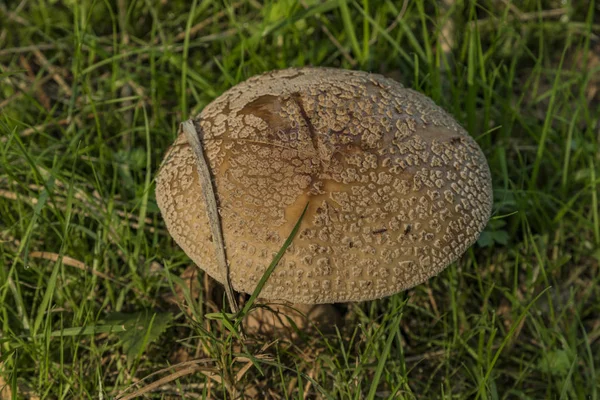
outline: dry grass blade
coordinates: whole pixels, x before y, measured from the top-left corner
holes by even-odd
[[[78,207],[73,210],[81,213],[85,216],[97,215],[105,215],[109,212],[104,205],[100,196],[92,187],[87,187],[85,190],[80,187],[74,189],[75,193],[74,198],[80,201],[82,207]],[[37,198],[28,196],[8,190],[0,189],[0,196],[10,200],[18,201],[23,201],[32,206],[36,205],[38,201]],[[141,222],[137,215],[116,208],[111,210],[118,216],[126,220],[126,223],[132,228],[137,230]],[[61,193],[56,196],[56,201],[62,211],[65,210],[64,205],[66,202],[65,193]],[[154,222],[151,218],[147,217],[143,219],[145,227],[149,232],[153,233],[156,229],[150,225]],[[69,186],[64,182],[56,178],[56,187],[66,190]],[[45,188],[40,185],[31,184],[27,187],[32,190],[40,192]],[[0,178],[0,184],[9,185],[11,181]],[[112,227],[110,227],[111,236],[112,234],[116,241],[116,233]],[[125,206],[124,202],[116,201],[119,206]],[[40,167],[42,175],[48,172]]]
[[[314,379],[317,374],[316,368],[317,370],[318,366],[313,368],[309,371],[308,376],[310,378],[306,383],[304,387],[304,392],[303,399],[305,400],[308,398],[311,386]]]
[[[32,45],[19,47],[0,49],[0,56],[3,56],[11,54],[29,53],[35,50],[53,50],[58,48],[59,46],[55,44],[39,44],[37,45]]]
[[[404,16],[406,12],[408,5],[409,1],[408,0],[404,0],[402,6],[402,8],[398,15],[394,20],[385,30],[386,33],[390,33],[400,22]],[[369,41],[369,45],[373,45],[377,40],[377,36],[376,35]]]
[[[221,224],[218,211],[216,195],[213,186],[210,169],[205,157],[203,148],[200,140],[199,133],[196,129],[193,120],[189,120],[181,123],[181,129],[194,153],[198,175],[201,181],[201,185],[202,191],[206,205],[207,212],[215,247],[218,262],[223,272],[226,281],[225,288],[231,310],[234,314],[238,314],[239,308],[233,290],[230,279],[230,274],[228,261],[225,248]]]
[[[51,107],[51,103],[50,99],[43,89],[43,85],[39,84],[35,90],[39,101],[46,110],[50,111]],[[26,57],[22,55],[19,59],[21,65],[27,72],[27,74],[32,82],[36,82],[36,76],[29,62]]]
[[[68,125],[72,119],[69,118],[65,118],[63,119],[49,122],[25,129],[19,133],[19,137],[26,137],[32,134],[43,130],[49,127],[54,126],[61,126]],[[0,142],[6,142],[8,139],[8,137],[1,137]],[[0,106],[1,109],[1,103]]]
[[[505,24],[515,21],[524,22],[540,19],[557,18],[561,17],[569,12],[568,8],[560,8],[548,10],[544,10],[533,12],[521,12],[513,3],[510,8],[514,15],[507,15],[506,18],[500,19],[496,17],[485,18],[475,21],[471,21],[467,24],[470,29],[474,29],[476,26],[480,29],[494,29],[496,23],[500,21]]]
[[[164,385],[156,389],[154,392],[169,392],[174,393],[180,396],[184,396],[185,398],[206,399],[206,397],[202,394],[191,392],[191,390],[202,390],[206,388],[210,389],[214,386],[214,382],[206,382],[208,383],[188,384],[168,385]]]
[[[7,99],[0,102],[0,111],[4,107],[27,94],[38,90],[38,88],[42,86],[53,78],[49,75],[48,75],[38,80],[32,85],[28,85],[19,81],[16,85],[20,91],[10,96]],[[4,139],[4,137],[1,138]]]
[[[41,65],[48,69],[53,79],[69,97],[72,96],[72,91],[70,87],[59,73],[59,69],[50,63],[47,59],[41,52],[38,48],[33,48],[32,52],[37,59]]]
[[[440,44],[441,50],[447,61],[455,45],[454,41],[455,31],[455,24],[453,20],[450,16],[446,15],[441,15],[442,24],[437,39]],[[447,14],[452,7],[454,6],[455,0],[444,0],[441,4],[440,8],[443,14]],[[445,70],[448,66],[446,62],[442,62],[441,67]]]
[[[117,396],[117,399],[122,400],[129,400],[138,397],[155,390],[168,383],[172,381],[201,370],[202,367],[194,366],[192,367],[186,368],[175,372],[148,385],[144,387],[139,389],[133,393],[129,395],[125,396]],[[212,379],[212,374],[209,375],[205,374],[208,377]]]
[[[240,362],[245,362],[245,364],[236,374],[235,378],[238,383],[248,371],[252,367],[253,363],[252,359],[245,357],[236,357],[233,361]],[[255,359],[267,361],[273,361],[274,359],[272,356],[263,354],[258,354],[254,356]],[[264,347],[260,350],[262,352],[267,349]],[[275,342],[272,342],[268,347]]]
[[[91,273],[101,278],[109,280],[118,284],[122,285],[124,284],[113,277],[103,273],[99,271],[94,270],[88,266],[84,263],[71,257],[67,256],[62,256],[62,264],[69,266]],[[59,260],[60,255],[56,253],[39,251],[36,251],[29,253],[29,258],[34,258],[43,259],[55,262]]]
[[[217,21],[228,14],[229,10],[225,9],[212,15],[208,18],[198,23],[190,28],[189,33],[190,38],[196,35],[208,26]],[[239,1],[228,6],[232,12],[233,11],[246,2]],[[186,32],[185,31],[178,34],[175,38],[176,41],[180,41],[184,40],[186,36]]]
[[[198,364],[205,363],[211,363],[215,360],[204,358],[206,359],[198,359],[184,362],[170,366],[154,372],[148,375],[121,391],[116,397],[116,399],[129,399],[147,392],[154,389],[153,388],[161,386],[179,377],[187,375],[196,371],[203,371],[211,374],[211,376],[204,374],[209,378],[218,383],[222,382],[221,381],[219,376],[211,373],[215,371],[214,368],[197,366]],[[143,393],[136,392],[131,394],[126,397],[123,397],[125,393],[129,391],[134,386],[138,385],[154,376],[171,371],[176,368],[183,368],[175,373],[183,371],[191,371],[177,377],[164,381],[165,377],[161,379],[140,389],[140,390],[144,389]],[[144,390],[157,382],[162,382],[158,386],[154,386],[148,390]],[[165,378],[170,378],[173,374],[172,374]]]
[[[25,201],[27,203],[31,205],[33,205],[37,204],[38,199],[30,197],[29,197],[22,195],[9,191],[0,189],[0,197],[6,198],[7,199],[16,201],[17,200]]]
[[[7,8],[4,4],[0,4],[0,11],[5,14],[13,21],[25,26],[29,26],[29,24],[27,20],[16,13],[12,11],[7,9]]]
[[[13,389],[10,385],[2,375],[0,375],[0,400],[10,400],[14,398],[25,398],[29,400],[38,400],[41,398],[36,394],[30,388],[20,384],[18,386],[13,393]],[[0,362],[0,372],[5,372],[6,368],[3,362]]]
[[[440,318],[440,313],[432,290],[429,283],[426,285],[426,289],[427,295],[433,310],[437,318]]]
[[[352,67],[356,66],[358,62],[352,57],[349,51],[344,48],[344,47],[335,37],[325,25],[323,19],[326,17],[321,16],[321,26],[320,24],[321,29],[325,34],[328,38],[340,52],[345,59],[349,62]],[[301,3],[304,8],[308,9],[309,7],[304,0],[302,0]]]
[[[13,396],[12,391],[10,385],[6,381],[0,374],[0,400],[8,400],[13,398]]]
[[[0,102],[0,110],[4,107],[9,104],[23,95],[23,92],[18,92],[6,98],[5,100],[1,101]],[[4,136],[0,138],[0,142],[4,142],[6,141],[6,137]]]

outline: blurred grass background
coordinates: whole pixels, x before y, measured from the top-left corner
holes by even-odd
[[[599,99],[600,43],[599,5],[595,1],[491,0],[398,1],[370,0],[199,1],[113,0],[0,0],[0,398],[109,398],[136,394],[150,398],[361,399],[365,398],[598,399],[600,388],[600,223],[599,219],[600,155]],[[479,241],[461,260],[427,283],[387,299],[349,306],[345,326],[334,335],[304,335],[299,343],[252,339],[242,343],[219,321],[204,317],[220,310],[222,291],[198,270],[168,236],[155,203],[153,179],[166,148],[174,141],[179,122],[197,113],[223,91],[253,75],[273,69],[307,65],[340,67],[382,73],[426,94],[454,115],[478,142],[489,160],[494,182],[494,215]]]

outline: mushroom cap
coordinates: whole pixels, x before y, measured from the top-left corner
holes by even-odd
[[[308,208],[297,235],[261,292],[261,298],[309,304],[371,300],[394,294],[419,284],[442,271],[475,242],[489,219],[492,205],[492,188],[489,168],[480,147],[455,120],[427,97],[381,75],[329,68],[292,68],[258,75],[231,88],[204,108],[195,121],[213,177],[233,289],[251,294],[261,277],[291,231],[308,201]],[[157,178],[156,198],[169,231],[175,240],[194,262],[222,284],[226,274],[218,266],[193,152],[181,133],[166,155]]]

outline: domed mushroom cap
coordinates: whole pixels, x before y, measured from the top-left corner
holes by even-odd
[[[477,144],[457,122],[427,97],[382,76],[363,72],[324,68],[302,68],[270,72],[250,79],[233,87],[207,106],[195,120],[213,177],[230,268],[231,283],[235,290],[251,293],[295,224],[308,201],[309,206],[298,234],[260,293],[262,298],[309,304],[368,300],[388,296],[416,285],[437,274],[454,261],[476,240],[489,219],[492,203],[491,177],[485,158]],[[157,178],[157,200],[170,233],[192,260],[214,278],[223,283],[226,275],[218,266],[192,150],[182,133],[168,151]]]

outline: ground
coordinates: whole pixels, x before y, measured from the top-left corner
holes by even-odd
[[[124,1],[25,0],[0,2],[0,398],[102,398],[137,395],[153,398],[327,398],[331,399],[418,398],[575,398],[598,399],[600,392],[600,158],[599,99],[600,44],[599,5],[592,1],[492,0],[396,1],[354,0],[226,1]],[[273,69],[307,65],[340,67],[382,73],[431,97],[457,119],[483,148],[492,172],[495,199],[492,217],[480,240],[460,260],[423,285],[382,300],[346,306],[345,326],[331,335],[303,334],[298,342],[250,338],[240,341],[238,327],[222,315],[223,290],[199,271],[169,237],[156,205],[153,186],[157,168],[181,121],[197,113],[220,93],[246,78]]]

